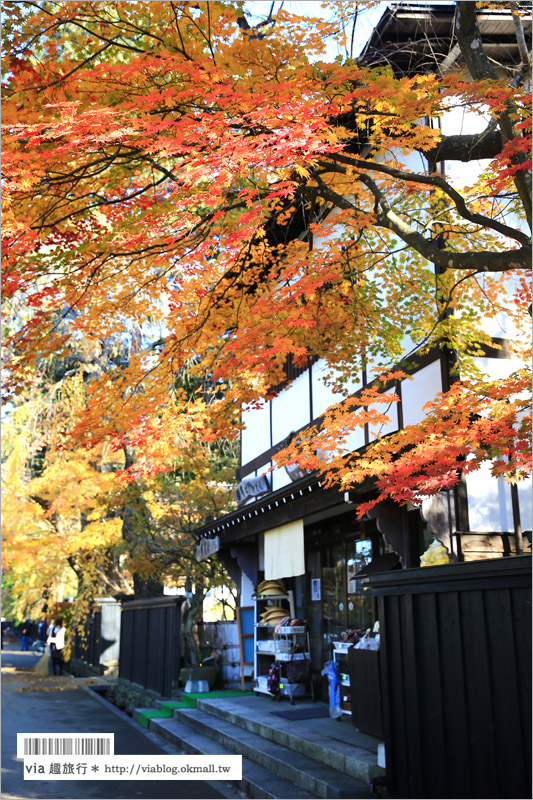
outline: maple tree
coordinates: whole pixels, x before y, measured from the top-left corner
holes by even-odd
[[[136,519],[125,513],[118,541],[135,553],[135,571],[145,579],[155,576],[147,500],[156,482],[174,474],[177,449],[183,474],[195,474],[189,507],[207,508],[199,486],[223,486],[212,457],[218,442],[236,441],[242,407],[273,396],[289,354],[297,366],[317,357],[326,360],[339,390],[364,368],[377,379],[358,396],[328,410],[319,429],[303,432],[278,458],[320,471],[346,488],[371,477],[376,483],[375,501],[418,502],[489,459],[495,473],[514,481],[530,473],[527,361],[530,293],[530,101],[527,89],[527,52],[512,74],[497,73],[484,50],[473,3],[458,2],[458,43],[469,73],[395,75],[392,69],[347,59],[325,61],[324,41],[347,36],[337,16],[349,14],[350,3],[330,2],[334,20],[296,16],[282,8],[253,25],[243,2],[67,2],[5,2],[3,110],[4,154],[3,291],[9,318],[6,393],[15,406],[25,407],[43,363],[71,358],[83,387],[83,399],[55,429],[60,469],[85,470],[94,453],[119,462],[105,515],[132,505],[123,493],[137,492]],[[459,378],[432,405],[425,421],[378,440],[358,457],[346,458],[343,442],[353,428],[367,423],[379,430],[410,355],[444,347]],[[471,359],[493,344],[485,320],[503,314],[513,322],[517,369],[507,381],[489,382]],[[434,122],[457,107],[488,120],[478,134],[444,136]],[[471,185],[459,186],[436,167],[443,162],[479,160],[488,160]],[[84,352],[104,352],[110,342],[118,354],[99,369]],[[106,493],[107,472],[98,472],[84,504]],[[431,167],[413,169],[408,155],[423,153]],[[139,344],[122,360],[119,352],[137,336]],[[201,518],[188,511],[188,531]],[[215,500],[213,515],[228,507]]]

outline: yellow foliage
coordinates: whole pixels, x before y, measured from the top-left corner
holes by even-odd
[[[445,547],[437,540],[434,540],[420,558],[420,566],[434,566],[449,563],[449,557]]]

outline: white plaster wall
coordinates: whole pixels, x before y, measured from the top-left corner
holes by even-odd
[[[298,429],[310,422],[309,373],[307,369],[303,374],[294,380],[288,387],[272,400],[272,436],[274,445],[287,437],[289,433]]]
[[[242,422],[247,427],[241,431],[241,465],[245,465],[253,459],[270,448],[270,410],[268,402],[264,402],[260,408],[254,409],[243,409],[242,416]]]
[[[255,590],[254,585],[250,578],[246,575],[244,571],[241,571],[241,588],[240,586],[241,598],[240,605],[243,606],[254,605],[254,600],[252,595]]]
[[[398,430],[398,402],[392,402],[388,406],[382,403],[376,403],[369,406],[369,409],[376,410],[378,413],[387,415],[390,419],[390,422],[381,425],[373,424],[369,425],[369,442],[373,442],[376,438],[381,437]]]
[[[451,108],[441,119],[441,128],[444,135],[465,134],[473,134],[483,132],[491,117],[478,114],[464,108]],[[448,161],[445,166],[446,172],[446,178],[455,188],[460,189],[475,182],[479,175],[489,165],[489,159],[468,162]],[[515,323],[503,310],[494,317],[484,319],[483,329],[489,335],[494,337],[515,338],[518,332]],[[502,296],[500,302],[507,301],[511,304],[514,291],[514,276],[510,275],[506,283],[505,296]],[[527,229],[515,214],[507,213],[503,221],[511,227]],[[478,282],[483,282],[485,276],[479,276]]]
[[[402,355],[404,358],[414,351],[415,347],[415,343],[410,333],[409,332],[404,334],[403,338],[401,339]],[[429,264],[428,266],[433,266]]]
[[[413,425],[417,424],[426,416],[423,407],[426,403],[434,399],[436,393],[442,391],[441,369],[439,361],[435,361],[413,374],[413,380],[404,379],[401,384],[403,419],[404,426]]]
[[[493,317],[485,318],[483,326],[483,330],[489,335],[493,337],[517,339],[521,336],[530,336],[529,330],[520,332],[515,320],[505,310],[501,310]],[[517,276],[510,274],[505,282],[505,287],[499,299],[501,303],[504,303],[506,308],[511,308],[514,303],[515,282],[517,281]],[[478,282],[482,285],[485,278],[484,274],[478,277]],[[506,224],[516,225],[516,222],[506,220]],[[490,280],[490,273],[488,277]]]
[[[515,359],[495,358],[474,358],[475,363],[490,379],[497,380],[506,378],[521,366],[521,362]],[[517,484],[522,530],[532,530],[532,482],[530,478]],[[472,484],[472,495],[475,503],[474,512],[477,516],[483,512],[480,510],[476,492],[479,491],[479,495],[482,499],[484,487],[482,478],[476,479],[476,476],[481,474],[481,469],[468,478]],[[502,479],[498,479],[499,489],[500,507],[505,500],[505,507],[510,509],[510,487]],[[511,512],[511,528],[495,528],[495,530],[513,530],[512,519]],[[483,466],[484,474],[490,472],[489,466]],[[488,479],[493,485],[496,479],[489,475]],[[478,490],[478,480],[480,485]]]
[[[440,118],[441,130],[443,135],[473,134],[480,133],[485,130],[490,118],[476,113],[463,107],[452,107]],[[447,179],[451,181],[457,188],[465,186],[473,182],[490,161],[487,160],[478,160],[469,162],[447,161],[445,165]]]
[[[357,428],[349,434],[343,442],[341,449],[347,452],[352,452],[364,446],[365,443],[364,428]]]
[[[379,163],[389,161],[392,159],[396,160],[406,166],[407,170],[418,172],[425,172],[427,169],[427,162],[424,156],[419,151],[404,152],[399,148],[389,148],[386,154],[379,154],[374,160]],[[421,124],[425,124],[425,122],[421,120]]]
[[[330,405],[340,402],[345,397],[359,390],[362,385],[361,379],[353,380],[346,384],[344,393],[334,393],[331,387],[326,382],[326,375],[330,374],[334,377],[339,374],[337,371],[328,369],[325,360],[321,359],[312,365],[312,396],[313,418],[316,418],[323,414]]]
[[[474,531],[492,531],[500,532],[514,531],[510,488],[501,478],[495,479],[490,472],[490,464],[484,463],[477,471],[467,474],[466,479],[470,529]]]
[[[476,357],[472,360],[478,368],[491,380],[505,379],[522,366],[521,362],[517,359],[501,358]]]
[[[517,485],[521,522],[522,531],[531,531],[533,526],[533,513],[532,504],[533,492],[532,479],[530,478],[527,480],[522,481]]]
[[[335,219],[339,213],[340,209],[334,207],[327,217],[327,231],[319,232],[313,234],[313,250],[321,250],[327,248],[330,242],[337,239],[343,232],[343,226],[339,224],[335,224]],[[304,233],[299,236],[300,240],[305,240],[308,234]]]
[[[285,469],[284,468],[274,469],[271,474],[272,482],[272,487],[273,491],[280,489],[292,483],[292,482]]]

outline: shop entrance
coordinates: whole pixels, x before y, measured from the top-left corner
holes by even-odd
[[[368,584],[357,576],[359,572],[378,557],[391,552],[373,520],[357,520],[353,513],[323,522],[306,530],[307,572],[307,596],[306,615],[309,620],[311,655],[318,687],[318,677],[323,665],[332,658],[332,642],[340,639],[349,631],[354,630],[362,632],[373,627],[376,620],[376,605],[367,588]]]

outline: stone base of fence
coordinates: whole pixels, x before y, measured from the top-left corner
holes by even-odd
[[[76,658],[73,658],[69,660],[68,669],[71,674],[76,677],[91,677],[104,675],[102,666],[94,666]]]
[[[156,692],[147,689],[139,684],[128,681],[122,678],[118,678],[117,682],[108,689],[106,694],[106,698],[120,709],[131,715],[134,708],[157,708],[162,699],[161,695]]]
[[[118,660],[111,661],[102,663],[98,665],[92,665],[78,658],[71,658],[68,667],[70,673],[76,677],[86,677],[103,676],[107,678],[118,676]]]

